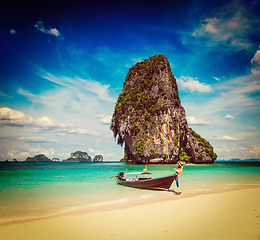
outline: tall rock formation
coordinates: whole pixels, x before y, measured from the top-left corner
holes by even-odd
[[[209,142],[196,133],[188,126],[184,109],[181,105],[178,93],[178,89],[175,77],[172,73],[168,60],[164,55],[156,55],[137,64],[130,68],[125,80],[122,92],[118,98],[110,127],[117,141],[121,146],[125,143],[125,159],[127,162],[144,163],[175,163],[180,160],[192,163],[213,163],[217,156]]]

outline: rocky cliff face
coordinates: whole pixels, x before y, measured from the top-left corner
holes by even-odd
[[[67,160],[63,160],[61,161],[72,162],[91,162],[92,160],[90,156],[89,156],[87,152],[80,151],[76,151],[76,152],[70,154],[70,158],[66,159]]]
[[[144,163],[175,163],[180,160],[192,163],[213,163],[217,156],[209,142],[196,133],[188,126],[186,118],[185,111],[180,102],[176,80],[173,75],[167,59],[164,55],[156,55],[137,64],[130,68],[125,80],[122,92],[118,98],[110,127],[117,141],[121,146],[125,143],[125,159],[127,162]]]
[[[95,155],[94,159],[93,157],[93,162],[103,162],[103,156],[101,155]]]

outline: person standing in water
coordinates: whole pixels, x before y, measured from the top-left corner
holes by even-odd
[[[183,164],[182,163],[178,163],[178,168],[176,169],[175,167],[174,170],[176,170],[177,174],[180,175],[181,175],[183,167]]]
[[[181,175],[183,167],[183,163],[179,162],[178,164],[178,168],[176,169],[175,167],[174,170],[176,170],[177,175],[175,180],[176,182],[177,187],[179,187],[179,185],[178,176]]]

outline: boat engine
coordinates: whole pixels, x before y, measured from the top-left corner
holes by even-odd
[[[124,172],[119,172],[117,178],[118,176],[119,181],[120,180],[123,178],[124,174]]]

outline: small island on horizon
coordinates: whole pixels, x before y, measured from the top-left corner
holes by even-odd
[[[1,160],[0,163],[12,163],[31,162],[61,162],[59,163],[66,162],[67,161],[61,161],[57,158],[53,158],[48,160],[49,161],[41,161],[39,156],[45,157],[47,158],[42,158],[44,159],[48,158],[43,154],[38,154],[40,155],[36,155],[33,157],[29,157],[28,161],[24,160],[19,160],[15,159],[11,160],[5,159],[7,160]],[[246,159],[242,159],[235,158],[227,160],[223,159],[222,159],[214,161],[214,163],[231,163],[229,164],[236,163],[260,163],[260,159],[252,158]],[[103,161],[105,160],[100,161],[96,160],[94,161],[95,158],[99,160],[99,156],[100,156],[104,157],[102,155],[96,155],[92,162],[112,162],[127,163],[124,158],[123,158],[119,160],[113,160]],[[72,162],[77,162],[75,161],[69,161]],[[189,164],[188,162],[185,164]],[[34,161],[31,160],[34,159]],[[84,162],[86,162],[85,160]],[[35,160],[36,159],[38,160]]]
[[[241,160],[243,159],[233,158],[232,159],[226,160],[216,160],[215,163],[255,163],[259,162],[260,164],[260,159],[253,158],[245,159]]]
[[[91,155],[90,157],[87,152],[80,151],[76,151],[76,152],[70,154],[70,157],[61,161],[58,159],[60,158],[55,158],[51,159],[47,157],[43,154],[39,154],[34,156],[35,157],[27,157],[25,161],[23,162],[99,162],[103,162],[104,159],[102,155],[94,155],[96,156],[92,159],[94,160],[92,161]],[[5,162],[9,162],[7,159]],[[16,162],[17,162],[16,158],[15,161]]]
[[[61,161],[66,162],[92,162],[92,158],[89,156],[87,152],[80,151],[76,151],[76,152],[70,154],[70,158],[63,160]]]

